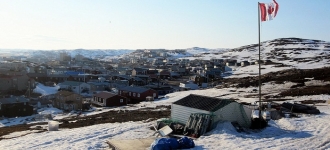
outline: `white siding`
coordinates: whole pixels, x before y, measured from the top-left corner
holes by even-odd
[[[253,109],[248,107],[248,106],[243,105],[243,107],[248,118],[250,121],[252,118],[252,113]]]
[[[215,117],[214,118],[214,123],[220,121],[228,121],[232,122],[233,121],[237,121],[241,126],[246,127],[250,127],[251,123],[250,117],[248,117],[244,108],[243,107],[241,111],[240,104],[241,106],[241,104],[233,102],[214,112]]]
[[[172,104],[171,109],[171,120],[175,121],[179,121],[177,122],[185,124],[189,118],[192,113],[201,113],[210,114],[210,112],[208,111],[188,107],[174,104]]]

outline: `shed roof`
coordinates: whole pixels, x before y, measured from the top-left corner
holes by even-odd
[[[101,92],[100,92],[94,95],[96,97],[104,98],[105,99],[115,96],[117,94],[115,94],[108,92],[103,91]]]
[[[189,95],[173,103],[174,104],[189,107],[204,110],[208,111],[213,112],[235,101],[232,100],[222,99],[211,97],[204,96],[192,94]]]

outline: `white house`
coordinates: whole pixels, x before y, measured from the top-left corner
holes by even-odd
[[[188,82],[180,83],[179,87],[183,88],[187,88],[193,90],[200,88],[199,87],[199,86],[191,81],[186,81]]]
[[[73,90],[71,91],[78,94],[91,91],[91,86],[88,84],[83,82],[71,81],[67,81],[57,84],[59,85],[61,89],[64,89]]]

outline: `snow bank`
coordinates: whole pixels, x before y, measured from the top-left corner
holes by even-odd
[[[38,83],[36,87],[33,91],[35,93],[39,93],[44,96],[47,95],[49,95],[57,93],[59,88],[61,87],[57,86],[52,87],[46,86],[40,83]]]

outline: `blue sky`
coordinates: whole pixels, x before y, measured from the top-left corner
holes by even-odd
[[[216,0],[118,0],[21,0],[0,0],[0,49],[42,49],[46,50],[61,49],[75,49],[79,48],[90,49],[147,49],[156,48],[177,49],[194,47],[215,48],[233,48],[258,42],[258,14],[257,0],[228,0],[224,1]],[[277,0],[280,6],[278,14],[274,20],[261,23],[261,41],[284,37],[297,37],[330,41],[330,1],[326,0]],[[270,0],[258,1],[268,3]]]

